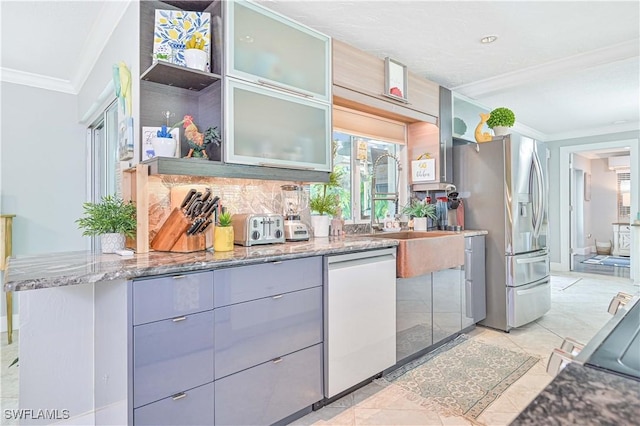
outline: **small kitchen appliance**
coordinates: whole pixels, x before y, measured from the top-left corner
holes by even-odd
[[[307,198],[302,186],[296,185],[281,185],[282,194],[282,206],[284,217],[284,227],[285,239],[288,241],[302,241],[309,240],[309,229],[300,219],[300,212],[307,207]]]
[[[234,231],[234,243],[243,246],[250,246],[263,244],[280,243],[285,243],[284,230],[284,220],[282,215],[274,214],[234,214],[232,220],[232,224]]]

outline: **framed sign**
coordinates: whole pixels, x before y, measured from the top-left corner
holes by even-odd
[[[388,57],[385,57],[385,91],[384,95],[403,102],[407,103],[407,86],[408,76],[407,67],[399,62]]]

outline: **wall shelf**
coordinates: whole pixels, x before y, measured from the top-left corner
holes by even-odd
[[[141,163],[149,165],[149,175],[179,175],[209,177],[278,180],[302,182],[328,182],[329,176],[328,172],[309,170],[296,170],[281,168],[232,164],[202,159],[186,158],[154,157]]]
[[[149,81],[166,85],[178,87],[190,90],[199,91],[208,87],[221,79],[220,75],[215,74],[181,66],[162,61],[158,61],[150,66],[141,76],[141,80]]]

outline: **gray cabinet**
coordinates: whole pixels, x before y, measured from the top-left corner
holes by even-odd
[[[463,268],[458,267],[437,271],[432,273],[433,298],[433,342],[437,343],[452,335],[457,333],[462,330],[462,323],[461,319],[462,309],[462,297],[461,292],[464,274]]]
[[[131,350],[132,366],[132,396],[133,417],[135,425],[165,424],[178,424],[191,425],[212,424],[213,415],[214,343],[213,272],[203,272],[181,275],[135,280],[132,286],[132,346]]]
[[[322,399],[322,343],[311,347],[283,356],[221,379],[215,381],[215,425],[268,425],[283,419],[305,408]]]
[[[486,318],[486,287],[485,264],[485,235],[477,235],[479,236],[465,237],[465,263],[464,290],[462,293],[462,326],[465,328],[478,322]]]
[[[214,383],[208,383],[208,384],[192,389],[187,390],[139,408],[134,411],[134,422],[136,426],[173,426],[177,425],[192,426],[214,425]]]
[[[322,399],[322,323],[322,257],[312,257],[214,271],[215,321],[215,412],[215,423],[219,425],[270,424],[288,417]]]
[[[217,379],[292,352],[322,342],[322,287],[311,288],[220,308],[215,310],[215,375]]]

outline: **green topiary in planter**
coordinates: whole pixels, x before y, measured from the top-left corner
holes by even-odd
[[[504,107],[499,107],[490,112],[490,117],[486,123],[488,127],[493,129],[495,126],[511,127],[515,124],[515,116],[513,112],[509,109]]]

